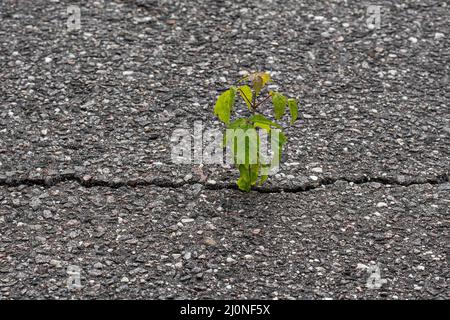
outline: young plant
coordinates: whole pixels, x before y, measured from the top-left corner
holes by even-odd
[[[261,111],[263,104],[270,100],[273,105],[274,118],[279,121],[284,116],[287,107],[289,109],[291,126],[298,118],[298,108],[296,99],[286,97],[278,92],[266,90],[266,84],[272,81],[268,72],[257,72],[246,76],[240,79],[233,85],[219,96],[214,107],[214,114],[226,125],[227,129],[224,139],[224,148],[229,147],[235,164],[241,175],[237,181],[237,185],[240,190],[249,192],[252,186],[257,184],[261,185],[267,180],[270,170],[279,165],[282,147],[286,141],[286,137],[281,130],[283,128],[278,123],[266,118]],[[249,116],[237,118],[231,121],[231,116],[235,105],[236,95],[241,97],[249,112]],[[265,141],[261,140],[263,136],[270,137],[273,155],[268,162],[262,147]]]

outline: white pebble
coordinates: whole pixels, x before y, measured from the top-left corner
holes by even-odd
[[[236,262],[236,260],[230,257],[227,257],[226,262],[228,263],[232,263]]]
[[[434,39],[437,40],[438,40],[445,37],[446,36],[442,33],[436,32],[438,33],[435,33]]]
[[[388,71],[389,74],[393,76],[395,76],[397,73],[397,71],[393,69],[392,69]]]

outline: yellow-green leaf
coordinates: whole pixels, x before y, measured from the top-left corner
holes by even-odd
[[[246,125],[248,120],[246,119],[248,118],[239,118],[229,124],[228,128],[231,129],[244,128],[248,127]]]
[[[271,166],[269,165],[264,165],[263,163],[260,167],[260,179],[258,184],[259,184],[260,187],[268,178],[268,176],[270,169]]]
[[[268,178],[268,175],[262,175],[260,179],[259,183],[260,187]]]
[[[268,131],[270,131],[270,128],[273,127],[277,128],[281,128],[282,127],[278,124],[266,118],[262,115],[258,114],[254,115],[249,119],[254,123],[255,128],[256,127],[259,127],[264,129]]]
[[[285,134],[280,130],[273,129],[275,130],[271,131],[271,136],[273,136],[273,141],[279,145],[280,147],[286,143],[287,139]]]
[[[288,99],[288,103],[290,111],[291,117],[291,122],[290,120],[291,125],[297,120],[298,116],[298,108],[297,101],[294,99]]]
[[[285,112],[286,104],[286,97],[280,93],[274,92],[275,93],[271,93],[272,97],[272,102],[274,106],[275,119],[280,120],[283,116]]]
[[[240,178],[237,181],[237,185],[240,190],[247,192],[249,192],[251,188],[251,180],[249,172],[249,167],[248,165],[240,164],[239,167],[240,174]]]
[[[253,88],[255,92],[256,97],[257,96],[264,86],[265,84],[271,80],[270,75],[269,73],[265,72],[259,72],[249,75],[249,78],[252,83]]]
[[[236,89],[235,87],[231,87],[230,89],[222,93],[218,98],[215,105],[214,110],[214,114],[223,122],[228,125],[230,120],[231,114],[235,99]]]
[[[267,82],[271,81],[271,78],[269,73],[267,72],[261,72],[260,75],[263,81],[263,87]]]
[[[251,88],[247,85],[243,85],[238,88],[240,94],[243,99],[247,105],[249,110],[251,109],[252,105],[252,92]]]
[[[259,165],[257,164],[251,164],[250,167],[250,181],[251,185],[255,185],[258,178],[259,169]]]

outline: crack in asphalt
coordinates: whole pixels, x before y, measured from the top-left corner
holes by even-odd
[[[103,180],[88,176],[81,177],[74,174],[61,174],[56,176],[50,176],[43,178],[30,178],[10,177],[0,176],[0,186],[13,187],[17,187],[21,185],[51,187],[66,182],[75,182],[82,186],[87,188],[98,187],[105,187],[117,189],[123,187],[129,187],[150,186],[164,188],[172,188],[176,189],[188,185],[199,184],[208,190],[221,190],[225,189],[238,190],[236,184],[228,182],[213,183],[201,183],[198,181],[175,181],[159,177],[148,179],[137,179],[123,180],[119,179]],[[333,185],[340,181],[357,185],[361,185],[369,183],[377,183],[387,186],[400,186],[407,187],[415,185],[422,185],[427,184],[436,185],[450,182],[450,173],[447,172],[436,176],[427,178],[421,177],[417,177],[413,179],[388,177],[377,177],[363,176],[351,178],[345,177],[334,178],[330,177],[326,178],[322,178],[314,182],[308,182],[300,185],[284,186],[255,187],[252,191],[263,193],[294,193],[305,192]]]
[[[330,186],[335,184],[339,181],[342,181],[346,183],[352,183],[356,185],[361,185],[369,183],[378,183],[385,186],[399,186],[408,187],[416,185],[422,185],[426,184],[437,185],[441,184],[448,183],[450,180],[449,174],[442,174],[437,176],[429,178],[423,178],[407,180],[400,181],[399,179],[390,177],[374,177],[364,176],[353,178],[342,177],[338,178],[325,178],[321,179],[320,184],[308,184],[304,186],[296,186],[292,188],[285,188],[281,191],[294,193],[308,191],[323,187]],[[277,191],[280,192],[281,190]]]

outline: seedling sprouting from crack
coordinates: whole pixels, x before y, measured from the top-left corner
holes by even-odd
[[[224,147],[229,147],[233,158],[233,162],[241,174],[236,183],[240,190],[249,192],[252,186],[261,185],[267,180],[270,170],[279,165],[282,148],[286,141],[286,137],[282,131],[282,125],[265,117],[262,113],[262,106],[271,99],[273,106],[273,112],[276,120],[281,120],[286,111],[286,107],[289,107],[291,125],[297,120],[298,114],[297,100],[292,98],[286,98],[283,94],[265,89],[265,85],[272,81],[268,72],[258,72],[246,76],[240,79],[232,86],[218,97],[214,109],[214,114],[226,125],[227,129],[224,139]],[[231,117],[237,93],[242,99],[251,114],[247,117],[239,117],[231,121]],[[272,150],[270,158],[262,148],[267,140],[263,141],[263,137],[270,137]]]

